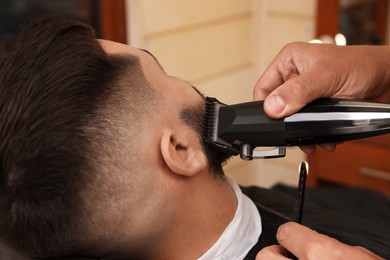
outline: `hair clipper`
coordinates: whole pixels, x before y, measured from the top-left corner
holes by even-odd
[[[285,156],[286,146],[312,145],[326,143],[334,143],[390,133],[390,105],[386,104],[353,100],[319,99],[307,105],[297,113],[282,119],[273,119],[267,116],[263,108],[263,101],[250,102],[231,105],[226,105],[213,98],[207,97],[205,118],[204,141],[213,145],[221,151],[234,155],[240,155],[243,160],[250,160],[254,158],[273,158]],[[273,149],[264,150],[259,147],[273,147]]]

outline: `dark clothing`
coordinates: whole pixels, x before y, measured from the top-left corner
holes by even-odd
[[[366,248],[386,259],[390,259],[390,200],[371,191],[361,189],[347,188],[330,188],[326,189],[308,189],[306,193],[306,201],[304,207],[303,220],[303,224],[321,233],[326,234],[337,239],[342,242],[351,245],[358,245]],[[242,187],[242,191],[255,203],[260,213],[262,220],[263,230],[258,243],[249,253],[245,259],[254,259],[258,251],[264,247],[269,245],[278,244],[275,237],[278,226],[290,220],[293,214],[294,198],[295,200],[294,190],[282,186],[275,189],[265,189],[257,187]],[[368,200],[353,202],[360,197],[369,198]],[[382,214],[378,217],[377,211]],[[351,200],[345,200],[347,196]]]

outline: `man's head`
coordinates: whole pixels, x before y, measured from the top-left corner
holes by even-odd
[[[212,179],[223,174],[221,164],[224,156],[215,154],[200,141],[203,127],[204,98],[186,82],[167,75],[153,57],[147,52],[124,45],[107,41],[97,41],[91,28],[80,22],[50,19],[37,24],[25,30],[13,45],[9,44],[0,51],[0,145],[0,237],[8,244],[27,253],[39,256],[58,256],[70,254],[111,254],[115,251],[132,250],[155,243],[168,230],[170,216],[177,214],[175,207],[175,187],[179,190],[178,184],[194,176]]]

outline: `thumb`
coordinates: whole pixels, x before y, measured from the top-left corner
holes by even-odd
[[[309,72],[295,77],[287,81],[283,84],[270,93],[267,97],[264,102],[264,110],[270,117],[275,118],[280,118],[288,116],[298,111],[302,108],[307,104],[314,100],[323,96],[324,92],[324,87],[316,80],[312,80],[309,75],[311,74]]]

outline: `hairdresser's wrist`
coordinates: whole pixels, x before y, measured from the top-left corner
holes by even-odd
[[[368,99],[372,99],[379,102],[390,103],[390,46],[368,46],[371,48],[367,54],[367,58],[373,69],[372,72],[373,77],[371,80],[371,86],[367,90],[366,94]]]

